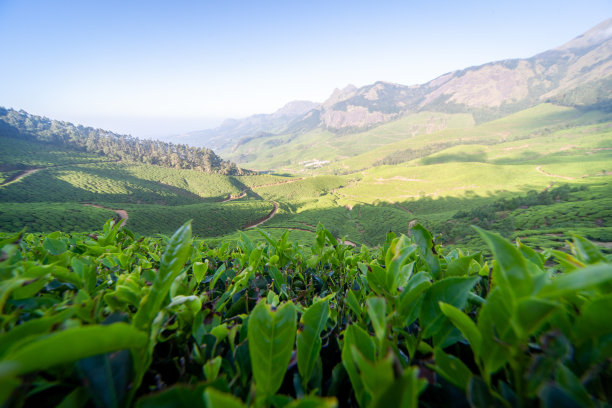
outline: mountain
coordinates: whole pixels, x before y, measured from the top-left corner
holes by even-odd
[[[288,103],[278,110],[271,114],[258,114],[242,119],[227,119],[217,128],[206,130],[190,132],[184,135],[178,136],[174,139],[180,143],[185,143],[197,146],[206,146],[216,150],[225,150],[229,149],[241,139],[252,137],[261,134],[281,132],[286,130],[293,123],[303,118],[306,113],[314,109],[318,108],[320,104],[308,101],[294,101]]]
[[[330,136],[357,133],[421,112],[435,112],[447,114],[470,114],[477,123],[489,121],[545,102],[587,109],[591,108],[609,111],[612,107],[612,19],[608,19],[582,35],[561,46],[526,59],[511,59],[493,62],[447,73],[424,84],[410,86],[385,82],[379,82],[358,88],[352,85],[334,90],[330,97],[320,105],[310,102],[293,102],[271,115],[256,115],[240,120],[229,120],[216,129],[194,132],[178,139],[182,142],[208,146],[243,163],[248,163],[259,153],[252,146],[254,140],[261,139],[260,147],[291,143],[303,135],[316,130],[331,132]]]

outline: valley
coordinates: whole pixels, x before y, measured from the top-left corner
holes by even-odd
[[[255,240],[261,238],[254,226],[276,238],[287,228],[296,242],[310,244],[319,221],[335,235],[358,245],[376,246],[390,230],[406,233],[417,221],[436,232],[440,243],[483,249],[469,225],[475,224],[497,230],[512,239],[519,238],[537,247],[563,247],[575,232],[601,243],[602,250],[609,251],[608,243],[612,241],[609,165],[612,161],[612,113],[542,104],[493,121],[477,125],[464,119],[454,121],[453,127],[437,130],[411,118],[401,119],[360,134],[342,135],[329,141],[339,146],[352,135],[356,140],[377,141],[383,145],[364,144],[357,150],[344,149],[345,156],[329,155],[330,163],[317,168],[281,167],[268,174],[232,175],[203,173],[197,170],[169,168],[123,160],[112,161],[96,155],[80,153],[71,158],[66,150],[35,141],[25,141],[15,138],[1,138],[2,151],[9,152],[1,174],[5,181],[0,189],[0,225],[4,231],[15,232],[25,228],[31,232],[87,231],[97,227],[106,218],[118,216],[111,209],[127,211],[126,227],[142,235],[170,234],[187,219],[192,219],[194,233],[212,244],[236,239],[240,230]],[[485,207],[500,200],[524,197],[566,185],[583,190],[573,192],[563,200],[553,200],[546,205],[499,211],[485,223],[477,217],[458,224],[457,213]],[[569,206],[575,209],[574,223],[568,223],[558,210]],[[526,224],[524,212],[547,221]],[[420,114],[426,124],[436,115]],[[286,157],[289,153],[273,151],[274,157]],[[62,164],[50,164],[59,157]]]

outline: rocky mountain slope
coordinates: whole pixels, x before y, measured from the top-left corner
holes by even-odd
[[[550,102],[562,105],[612,109],[612,19],[608,19],[582,35],[557,48],[536,55],[527,59],[512,59],[493,62],[448,73],[424,84],[411,86],[383,82],[379,82],[359,88],[350,85],[343,89],[336,89],[328,99],[321,104],[303,101],[292,102],[273,114],[252,116],[241,120],[228,120],[216,129],[194,132],[179,138],[179,142],[207,146],[226,154],[239,150],[241,145],[257,137],[273,134],[300,134],[318,128],[338,133],[348,133],[362,131],[397,119],[407,114],[425,111],[452,113],[471,113],[477,122],[488,121],[545,102]]]

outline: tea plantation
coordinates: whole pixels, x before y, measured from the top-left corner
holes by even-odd
[[[410,236],[388,234],[377,250],[340,244],[330,232],[318,224],[308,247],[290,240],[288,230],[278,240],[259,230],[262,241],[255,242],[244,234],[231,245],[211,246],[193,238],[190,222],[181,226],[172,237],[144,238],[110,221],[97,233],[0,234],[0,403],[6,406],[205,407],[289,407],[546,406],[606,407],[612,397],[612,325],[608,317],[612,302],[612,260],[584,238],[574,236],[567,253],[551,249],[540,253],[519,242],[515,246],[497,234],[475,229],[494,257],[439,246],[425,228],[413,225]]]

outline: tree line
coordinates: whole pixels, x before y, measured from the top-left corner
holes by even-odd
[[[99,155],[114,159],[182,169],[192,169],[204,172],[232,175],[252,174],[251,171],[241,169],[234,163],[222,159],[209,149],[159,141],[141,139],[128,135],[121,135],[110,131],[77,125],[67,122],[54,120],[44,117],[30,114],[22,110],[7,109],[0,107],[0,137],[11,137],[46,143],[61,147]]]

